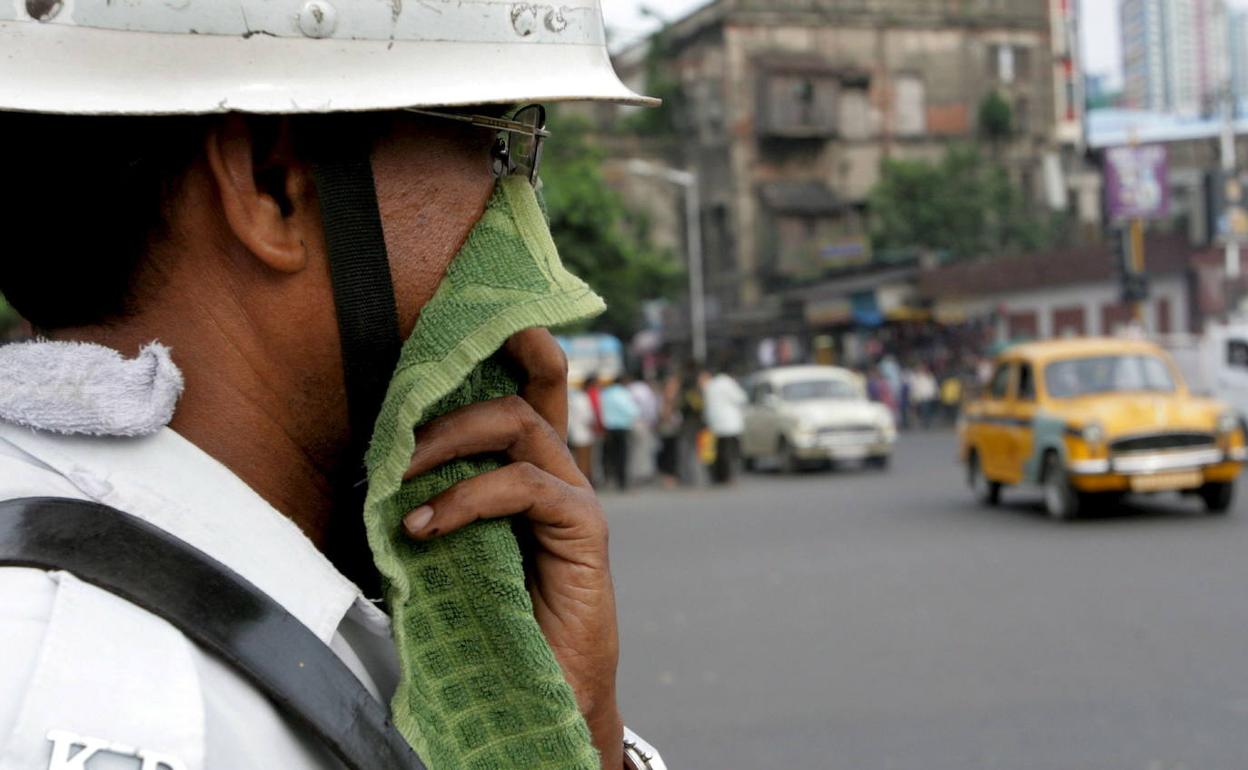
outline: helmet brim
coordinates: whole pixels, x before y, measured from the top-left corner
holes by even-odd
[[[655,107],[660,101],[636,93],[618,78],[603,46],[429,41],[316,40],[312,47],[307,40],[258,36],[185,35],[92,29],[0,21],[0,110],[89,115],[164,115],[233,112],[284,114],[381,111],[413,107],[451,107],[472,105],[595,101]],[[36,67],[20,66],[20,62],[39,62]]]

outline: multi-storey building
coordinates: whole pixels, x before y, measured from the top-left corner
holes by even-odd
[[[1129,108],[1200,115],[1215,109],[1218,98],[1226,88],[1229,72],[1226,0],[1123,0],[1120,9],[1126,104]]]
[[[695,170],[701,181],[711,327],[721,344],[832,324],[840,307],[886,317],[906,296],[906,278],[895,288],[882,279],[864,278],[852,287],[828,288],[829,280],[876,269],[890,256],[870,253],[868,198],[885,159],[939,160],[951,144],[977,141],[1006,167],[1037,203],[1065,198],[1058,154],[1059,143],[1080,141],[1081,105],[1071,0],[717,0],[669,26],[661,38],[662,71],[674,80],[678,130],[669,138],[665,160]],[[1011,106],[1013,128],[1005,137],[981,137],[978,116],[981,104],[995,92]],[[627,78],[641,79],[648,66],[644,47],[623,53],[619,65]],[[647,191],[638,197],[668,208],[672,202],[653,195],[655,181],[636,180]]]
[[[1248,114],[1248,10],[1239,9],[1229,12],[1228,19],[1229,38],[1228,43],[1228,55],[1231,87],[1238,115]]]

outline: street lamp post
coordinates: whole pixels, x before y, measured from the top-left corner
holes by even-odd
[[[635,158],[627,164],[628,170],[635,175],[662,179],[683,188],[685,197],[692,347],[694,362],[699,365],[706,363],[707,351],[706,324],[703,266],[703,247],[700,198],[697,174],[690,172],[667,167]]]

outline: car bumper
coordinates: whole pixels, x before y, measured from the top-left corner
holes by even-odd
[[[849,461],[890,456],[893,450],[893,442],[884,441],[858,443],[844,442],[816,442],[806,446],[794,446],[794,453],[799,459],[811,461]]]
[[[1248,450],[1238,448],[1227,451],[1214,448],[1187,451],[1143,453],[1104,459],[1076,460],[1068,463],[1067,470],[1074,486],[1082,491],[1160,491],[1194,488],[1205,483],[1233,481],[1239,475],[1248,456]],[[1156,489],[1150,489],[1149,481],[1157,481]]]

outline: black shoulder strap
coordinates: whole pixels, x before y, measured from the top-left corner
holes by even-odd
[[[353,770],[424,770],[424,765],[388,719],[386,709],[376,701],[332,650],[282,607],[243,578],[209,556],[140,519],[104,505],[71,499],[33,498],[0,502],[0,565],[66,571],[165,619],[189,638],[226,660],[288,713],[320,736],[340,760]]]

